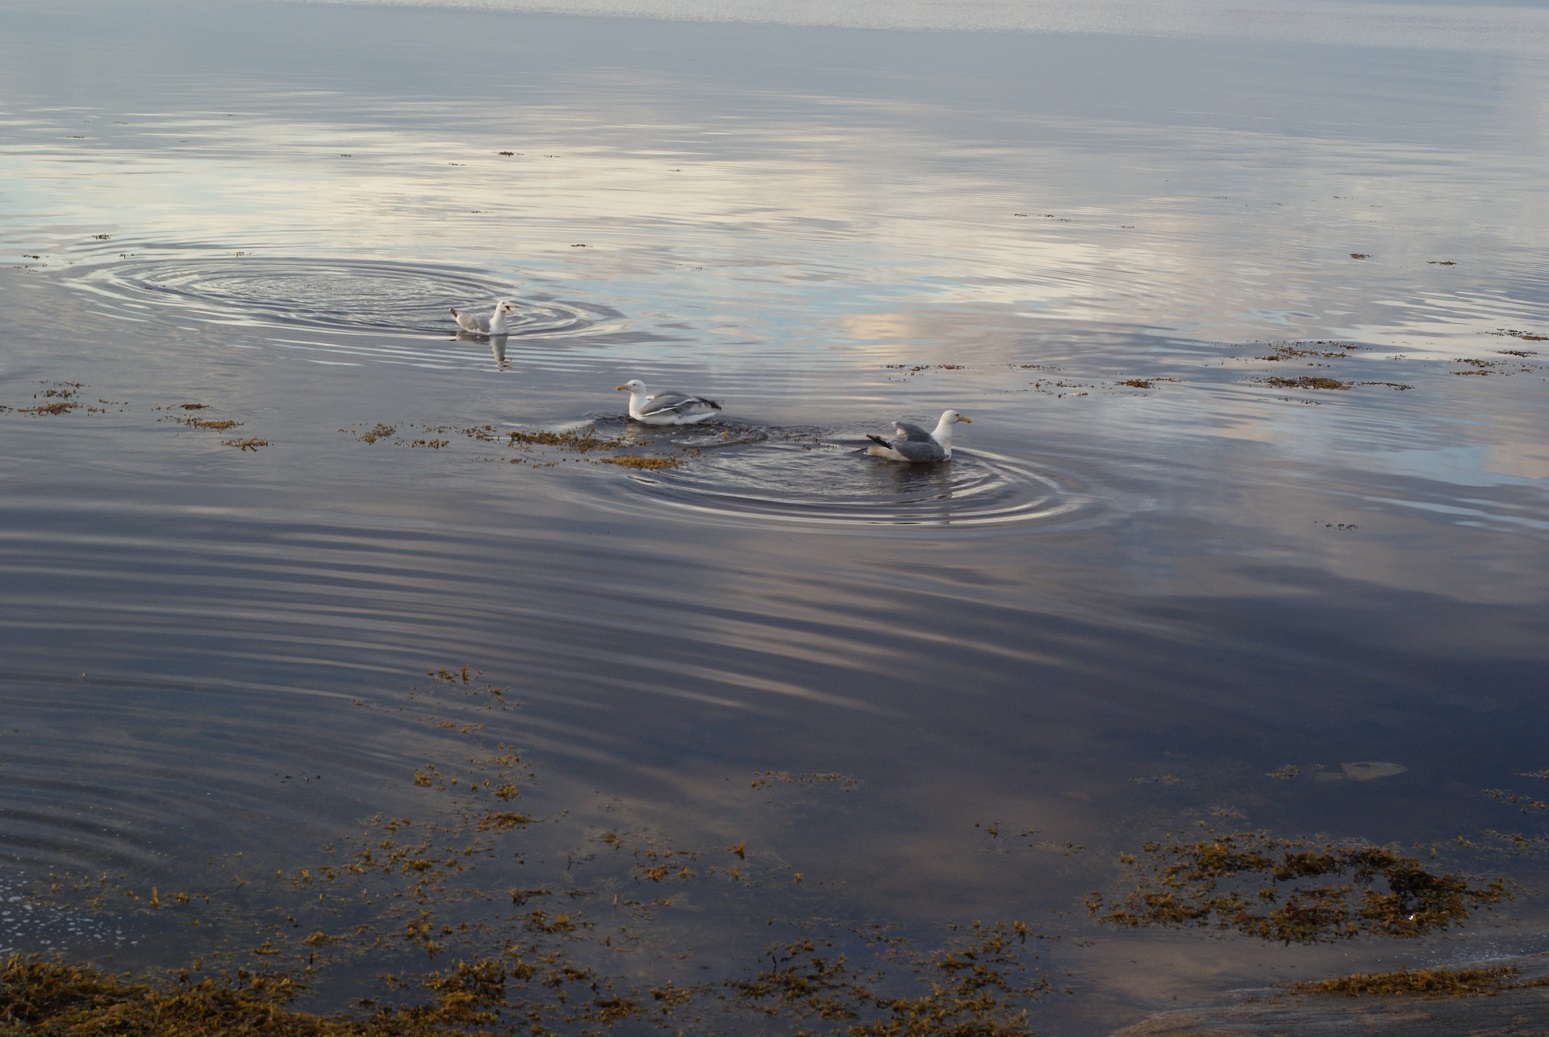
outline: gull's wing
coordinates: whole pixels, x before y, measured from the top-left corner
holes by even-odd
[[[656,392],[648,397],[638,409],[641,417],[670,414],[687,415],[722,409],[717,402],[677,391],[668,391]]]
[[[910,441],[931,441],[931,434],[928,430],[908,422],[900,421],[894,421],[894,426],[900,434],[900,438]]]
[[[942,461],[948,456],[942,446],[927,436],[923,441],[913,439],[897,438],[889,445],[910,462],[921,463]]]
[[[867,438],[876,445],[867,448],[866,453],[891,460],[918,463],[931,463],[945,460],[947,456],[946,452],[938,443],[928,438],[924,441],[912,440],[899,436],[890,441],[878,435],[868,434]]]
[[[487,317],[467,312],[460,312],[453,309],[452,311],[460,328],[471,333],[488,333],[491,323]]]

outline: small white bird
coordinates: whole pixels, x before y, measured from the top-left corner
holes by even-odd
[[[466,312],[459,312],[455,307],[450,310],[461,330],[475,335],[503,335],[509,333],[508,316],[517,312],[515,305],[510,300],[499,300],[491,317],[486,317]]]
[[[616,391],[628,391],[630,395],[628,409],[630,417],[645,424],[660,425],[678,425],[702,422],[722,409],[719,402],[673,390],[649,393],[639,379],[632,379],[616,387]]]
[[[952,460],[952,426],[958,422],[972,423],[971,419],[952,409],[943,412],[935,429],[931,431],[910,423],[899,421],[893,423],[898,434],[890,441],[878,435],[868,434],[867,438],[875,443],[866,450],[869,455],[896,461],[915,463],[932,463]]]

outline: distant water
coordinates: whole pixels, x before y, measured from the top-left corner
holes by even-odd
[[[1407,0],[1278,0],[1272,3],[1249,3],[1242,0],[978,0],[968,3],[946,0],[861,0],[839,4],[807,0],[772,5],[749,0],[373,0],[293,0],[297,2],[331,2],[633,18],[909,30],[945,30],[1232,38],[1402,48],[1542,52],[1549,43],[1549,11],[1535,0],[1461,0],[1445,3],[1414,3]]]
[[[806,938],[881,970],[954,946],[975,919],[1030,925],[1029,967],[1072,989],[1031,1003],[1038,1032],[1101,1035],[1152,1010],[1269,982],[1542,948],[1549,625],[1549,187],[1542,10],[1534,6],[957,4],[822,7],[649,9],[76,0],[16,0],[0,17],[0,838],[5,946],[94,957],[120,968],[316,963],[311,1008],[397,995],[380,983],[521,942],[632,988],[731,983]],[[1468,875],[1508,875],[1525,893],[1448,935],[1301,947],[1195,930],[1120,930],[1091,918],[1086,899],[1123,883],[1125,856],[1168,833],[1235,829],[1388,844]],[[632,377],[721,399],[725,419],[689,430],[633,427],[615,386]],[[963,411],[951,465],[904,469],[863,455],[866,435]],[[503,342],[456,335],[449,308],[489,309],[502,297],[519,311]],[[724,1006],[723,1033],[803,1026]]]

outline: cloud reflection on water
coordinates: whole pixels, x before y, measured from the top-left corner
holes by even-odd
[[[242,94],[239,111],[201,121],[129,115],[130,128],[111,128],[114,174],[79,161],[81,146],[60,139],[69,124],[38,122],[32,147],[12,147],[7,162],[19,212],[53,212],[81,227],[100,224],[104,204],[142,224],[236,250],[273,251],[299,241],[329,240],[336,254],[409,255],[480,264],[514,277],[535,272],[608,291],[641,320],[677,319],[652,304],[664,284],[688,304],[700,329],[717,336],[793,337],[794,327],[748,325],[749,309],[818,327],[902,319],[891,305],[1002,305],[1035,318],[1117,322],[1220,340],[1258,331],[1290,338],[1346,333],[1378,336],[1409,348],[1437,348],[1484,329],[1531,320],[1545,297],[1541,275],[1467,239],[1467,226],[1499,224],[1540,195],[1523,189],[1520,164],[1544,160],[1546,138],[1522,131],[1543,116],[1532,91],[1483,80],[1485,134],[1499,149],[1470,158],[1476,190],[1466,198],[1449,189],[1460,157],[1441,137],[1386,145],[1342,140],[1333,115],[1326,138],[1272,116],[1264,126],[1230,132],[1180,123],[1162,128],[1109,110],[1099,116],[975,111],[948,137],[934,135],[952,113],[902,102],[813,97],[822,113],[698,113],[704,83],[663,74],[613,75],[544,84],[541,104],[517,106],[493,122],[478,104],[441,98],[357,111],[340,121],[341,96]],[[1381,68],[1359,81],[1368,90],[1355,103],[1328,87],[1328,109],[1365,113]],[[114,246],[133,250],[140,240],[131,221],[114,220]],[[1537,74],[1517,67],[1506,81],[1526,84]],[[1458,107],[1480,107],[1481,95],[1459,94]],[[1500,274],[1521,279],[1521,290],[1499,288]],[[789,197],[769,185],[800,185]]]

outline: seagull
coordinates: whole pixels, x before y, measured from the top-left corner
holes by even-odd
[[[478,335],[503,335],[509,332],[507,316],[517,312],[514,304],[508,300],[499,300],[491,317],[485,317],[466,312],[460,312],[454,307],[450,311],[462,331]]]
[[[958,422],[971,423],[971,419],[952,409],[943,412],[935,429],[931,431],[910,423],[901,421],[893,422],[898,434],[890,441],[878,435],[868,434],[867,438],[875,443],[865,451],[870,455],[890,460],[917,463],[932,463],[952,460],[952,426]]]
[[[630,417],[645,424],[658,425],[677,425],[700,423],[722,409],[719,402],[677,391],[671,390],[649,393],[639,379],[632,379],[616,387],[616,391],[628,391],[630,395],[628,409]]]

